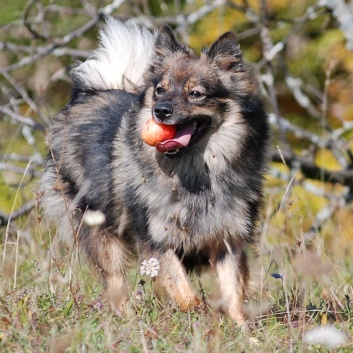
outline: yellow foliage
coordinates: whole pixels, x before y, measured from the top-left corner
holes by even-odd
[[[351,242],[353,239],[353,210],[349,210],[348,208],[341,208],[335,212],[334,217],[337,222],[338,227],[337,228],[337,232],[336,236],[340,235],[340,238],[342,238],[346,240]]]
[[[241,25],[246,20],[245,15],[238,11],[226,9],[228,10],[226,12],[221,9],[212,12],[202,21],[198,24],[196,30],[190,34],[189,41],[189,45],[193,48],[200,49],[200,43],[205,46],[212,44],[219,36],[226,32],[230,30],[237,32],[237,26]]]
[[[267,225],[267,240],[272,244],[287,243],[291,244],[295,243],[302,233],[306,232],[314,226],[314,221],[316,216],[329,202],[325,197],[315,195],[307,191],[307,189],[298,183],[285,193],[285,185],[276,195],[272,195],[272,199],[267,201],[272,210],[271,211],[272,216]],[[311,182],[316,189],[324,188],[325,192],[340,192],[332,187],[326,185],[320,182]],[[326,189],[331,187],[331,191]],[[301,178],[299,174],[297,178]]]
[[[332,171],[337,171],[342,169],[340,165],[331,151],[327,149],[323,148],[323,149],[318,150],[315,157],[315,161],[318,166],[325,169]]]
[[[344,114],[343,112],[343,117],[345,121],[353,121],[353,103],[352,103],[345,105]]]

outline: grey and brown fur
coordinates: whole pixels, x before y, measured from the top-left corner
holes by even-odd
[[[117,309],[123,311],[128,295],[124,272],[134,258],[141,260],[156,257],[160,263],[160,271],[156,280],[181,310],[193,309],[203,303],[193,292],[186,271],[201,267],[210,267],[217,275],[222,299],[230,316],[242,325],[245,320],[243,306],[249,278],[244,246],[255,241],[255,232],[262,200],[264,174],[266,170],[269,132],[267,118],[256,80],[251,71],[244,63],[235,35],[230,32],[224,34],[198,57],[191,50],[177,41],[169,28],[164,26],[158,33],[152,33],[130,21],[125,23],[109,18],[105,27],[101,32],[101,44],[92,57],[72,71],[73,90],[70,102],[55,118],[47,137],[49,153],[40,187],[43,194],[42,205],[47,216],[56,223],[61,236],[74,238],[103,277],[107,294]],[[143,142],[140,135],[144,122],[153,116],[159,122],[178,125],[194,120],[200,134],[180,151],[161,153]],[[81,219],[86,210],[101,210],[106,216],[106,222],[98,228],[89,228]]]

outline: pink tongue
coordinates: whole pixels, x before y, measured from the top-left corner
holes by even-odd
[[[158,151],[158,152],[163,153],[167,151],[175,150],[182,147],[186,147],[189,143],[194,129],[194,122],[189,122],[191,123],[188,123],[178,127],[176,133],[175,137],[172,139],[157,143],[156,147]]]

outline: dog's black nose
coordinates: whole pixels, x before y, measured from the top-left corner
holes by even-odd
[[[154,111],[155,119],[156,117],[159,121],[163,121],[171,116],[173,112],[173,107],[166,103],[159,103],[155,106]]]

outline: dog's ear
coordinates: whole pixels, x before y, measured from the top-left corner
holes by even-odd
[[[172,56],[176,52],[180,52],[188,54],[190,51],[186,46],[178,42],[171,29],[169,26],[164,25],[159,31],[155,43],[155,54],[153,60],[152,68],[156,68],[159,66],[163,65],[166,58]]]
[[[170,27],[166,25],[164,25],[160,30],[157,37],[155,45],[155,51],[157,55],[161,58],[167,57],[168,56],[177,51],[184,51],[185,47],[177,41],[177,40],[172,31]]]
[[[244,70],[244,65],[242,55],[239,44],[235,35],[233,32],[227,32],[219,37],[206,52],[207,56],[220,68],[225,71],[240,72]]]

